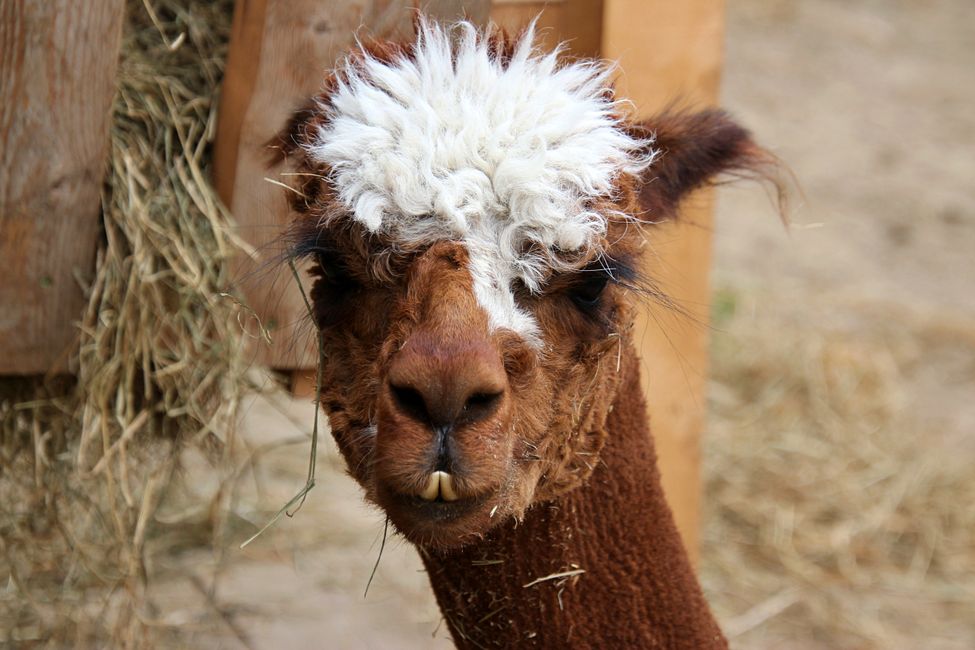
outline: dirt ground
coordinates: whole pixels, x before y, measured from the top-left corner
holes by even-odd
[[[714,329],[716,350],[750,323],[796,336],[826,331],[855,342],[893,335],[909,349],[896,374],[897,409],[931,435],[927,442],[975,460],[975,335],[975,157],[975,15],[968,0],[861,0],[740,0],[729,3],[723,104],[793,169],[805,196],[795,199],[790,231],[783,229],[762,191],[750,186],[720,190],[715,245],[714,283],[718,305],[733,303],[737,324]],[[295,518],[286,519],[244,551],[229,550],[219,568],[208,553],[173,559],[202,578],[216,567],[220,576],[212,601],[224,615],[225,633],[207,640],[216,647],[451,648],[414,550],[391,536],[367,595],[362,596],[379,553],[384,520],[364,504],[332,447],[327,444],[319,457],[319,483]],[[290,401],[278,394],[257,395],[245,411],[243,436],[255,447],[293,441],[262,452],[257,474],[242,481],[240,508],[250,523],[260,523],[303,484],[312,409],[309,401]],[[784,646],[752,632],[793,607],[781,598],[760,611],[724,604],[718,609],[726,624],[741,632],[737,647],[883,647],[868,639],[831,641],[795,632]],[[186,578],[166,585],[158,594],[171,621],[190,627],[208,598]],[[973,648],[975,633],[970,622],[959,621],[956,635],[930,647]],[[729,383],[724,357],[716,353],[714,375]],[[706,535],[702,561],[706,573],[711,549],[716,540]],[[720,409],[714,409],[712,430],[725,426]],[[953,332],[947,339],[930,334],[940,326]],[[253,528],[240,521],[238,539]]]
[[[970,328],[975,318],[975,193],[972,148],[975,138],[975,37],[975,14],[964,0],[942,0],[920,3],[898,0],[830,1],[750,0],[728,3],[727,61],[722,101],[793,169],[805,195],[796,206],[788,235],[770,218],[759,194],[744,187],[722,191],[715,240],[715,285],[749,293],[767,293],[766,302],[800,316],[803,321],[831,328],[863,328],[868,321],[894,321],[908,314],[923,321],[953,322]],[[939,419],[945,432],[975,438],[975,411],[969,403],[975,377],[954,367],[952,358],[930,357],[911,386],[912,404],[922,417]]]

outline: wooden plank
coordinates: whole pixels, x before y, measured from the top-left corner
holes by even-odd
[[[216,191],[226,205],[232,208],[233,192],[240,148],[240,139],[246,112],[254,92],[259,66],[267,7],[267,0],[249,0],[236,2],[231,29],[231,43],[221,89],[218,126],[214,146],[214,165],[213,178]]]
[[[600,58],[600,50],[603,4],[602,0],[493,0],[491,10],[491,20],[511,34],[517,34],[535,19],[539,45],[543,48],[552,48],[564,41],[568,46],[566,54],[569,58],[579,57]]]
[[[530,0],[493,0],[490,15],[492,21],[503,29],[509,34],[514,35],[519,33],[529,25],[531,21],[536,19],[536,31],[539,44],[544,48],[552,48],[563,40],[565,0],[542,0],[538,1]]]
[[[125,0],[13,0],[0,2],[0,254],[5,274],[0,286],[0,373],[38,373],[63,370],[77,342],[76,322],[80,319],[86,301],[75,276],[91,279],[99,227],[100,200]]]
[[[602,50],[601,46],[602,36],[604,5],[603,0],[566,0],[563,17],[562,36],[569,44],[573,56],[593,58],[598,58],[602,56]]]
[[[655,305],[638,320],[637,332],[652,427],[658,453],[664,487],[687,548],[693,557],[697,550],[700,491],[699,444],[706,409],[707,337],[713,196],[706,190],[687,199],[679,222],[656,227],[651,237],[650,268],[662,287],[691,314],[685,319]],[[698,107],[716,103],[722,62],[724,9],[722,0],[688,0],[679,3],[666,0],[606,0],[603,27],[603,55],[621,62],[620,92],[634,102],[638,115],[646,118],[678,98],[683,106]]]
[[[424,0],[418,4],[426,15],[433,16],[444,22],[449,22],[461,19],[465,19],[477,24],[486,24],[491,6],[489,0],[480,1],[458,0]]]
[[[288,269],[272,263],[282,251],[278,240],[289,220],[282,189],[263,179],[274,178],[281,169],[267,169],[268,152],[264,145],[283,127],[292,112],[320,89],[325,74],[354,43],[357,36],[409,37],[417,4],[411,0],[237,0],[215,150],[215,180],[219,194],[235,216],[243,238],[257,249],[260,259],[240,259],[234,274],[248,301],[272,333],[273,346],[258,350],[257,359],[276,368],[305,368],[314,366],[313,339],[296,335],[292,326],[303,318],[305,309]],[[486,15],[487,0],[462,1],[438,0],[429,6],[429,15],[450,20],[465,14],[473,19]]]

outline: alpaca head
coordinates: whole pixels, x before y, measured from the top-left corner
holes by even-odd
[[[746,133],[718,112],[671,114],[641,125],[625,121],[613,93],[607,68],[595,62],[560,63],[555,54],[541,55],[533,49],[531,31],[513,41],[498,34],[481,35],[465,22],[447,30],[421,21],[414,43],[375,43],[352,55],[329,77],[324,91],[294,117],[277,144],[294,169],[294,254],[313,260],[313,314],[322,333],[324,378],[321,403],[352,475],[406,537],[431,549],[467,544],[497,524],[582,483],[596,464],[606,436],[605,424],[620,381],[620,356],[632,319],[632,302],[642,286],[637,262],[652,223],[672,216],[681,197],[719,172],[750,169],[762,159]]]

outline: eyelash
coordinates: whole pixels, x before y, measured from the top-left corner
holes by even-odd
[[[584,311],[591,312],[598,308],[606,287],[610,284],[628,286],[629,281],[636,275],[631,266],[620,260],[600,259],[579,272],[578,276],[572,286],[566,291],[576,306]]]

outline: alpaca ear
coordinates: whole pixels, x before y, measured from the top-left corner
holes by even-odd
[[[268,152],[267,166],[271,167],[284,161],[300,150],[302,145],[311,139],[310,133],[320,120],[320,110],[316,102],[312,101],[294,111],[283,129],[277,133],[263,145]]]
[[[633,135],[644,138],[653,138],[652,149],[658,152],[656,159],[640,174],[637,191],[638,199],[644,218],[655,221],[675,217],[680,201],[692,191],[709,183],[722,174],[769,182],[776,190],[782,205],[783,189],[777,173],[779,164],[772,155],[754,143],[749,132],[732,120],[725,112],[718,110],[705,110],[700,112],[666,112],[633,126]]]

